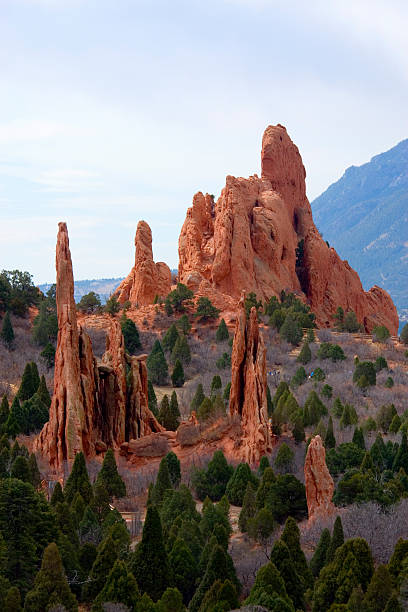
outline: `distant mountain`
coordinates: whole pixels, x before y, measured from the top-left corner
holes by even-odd
[[[372,158],[370,162],[358,167],[351,166],[338,181],[330,186],[325,192],[312,202],[313,216],[316,224],[323,236],[351,266],[357,270],[366,289],[376,284],[387,290],[391,295],[402,319],[408,320],[408,138],[388,151]]]
[[[74,296],[76,303],[80,300],[82,296],[92,291],[96,292],[100,297],[103,304],[118,286],[123,279],[124,278],[111,278],[109,279],[103,279],[81,280],[74,282]],[[45,293],[51,287],[51,283],[39,285],[40,290]]]

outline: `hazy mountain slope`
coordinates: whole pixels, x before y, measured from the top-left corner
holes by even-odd
[[[376,284],[389,291],[401,315],[408,316],[408,138],[388,151],[372,158],[370,162],[358,167],[354,166],[348,168],[340,180],[330,186],[325,192],[312,202],[313,215],[316,223],[325,238],[358,272],[366,289]]]
[[[74,296],[76,303],[80,300],[82,296],[92,291],[96,292],[100,297],[103,304],[118,286],[123,279],[124,278],[112,278],[110,279],[103,279],[81,280],[74,282]],[[51,284],[38,285],[42,292],[46,292],[50,288]]]

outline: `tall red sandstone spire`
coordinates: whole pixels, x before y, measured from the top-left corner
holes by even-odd
[[[179,279],[197,294],[208,296],[218,308],[233,310],[242,290],[255,292],[258,298],[263,300],[280,295],[282,290],[293,292],[309,305],[316,315],[318,324],[323,326],[332,324],[337,307],[342,306],[345,311],[353,310],[368,332],[378,325],[386,325],[393,335],[398,331],[398,317],[395,307],[389,295],[377,286],[365,293],[357,273],[323,240],[314,224],[310,205],[306,196],[305,171],[299,151],[282,125],[267,127],[263,135],[261,159],[262,177],[255,175],[247,179],[229,176],[218,200],[214,203],[211,196],[199,193],[194,196],[192,207],[188,209],[179,240]],[[296,249],[303,240],[303,256],[300,261],[296,254]]]
[[[50,420],[45,425],[36,442],[36,448],[48,456],[51,464],[55,467],[60,468],[64,461],[72,462],[77,452],[84,450],[83,436],[87,434],[86,427],[84,398],[81,382],[79,344],[79,336],[77,324],[76,308],[74,298],[74,283],[68,233],[66,224],[61,222],[59,226],[56,251],[56,269],[57,273],[56,298],[58,321],[58,337],[55,358],[54,389],[50,411]]]
[[[129,300],[133,304],[144,305],[153,304],[155,296],[165,297],[170,292],[171,286],[171,272],[167,264],[160,262],[156,263],[153,261],[152,242],[152,234],[149,225],[144,221],[139,221],[135,237],[135,264],[128,276],[122,282],[114,293],[121,304]]]
[[[238,415],[241,419],[242,435],[240,454],[243,460],[252,463],[259,461],[260,457],[271,449],[271,436],[268,424],[266,390],[267,386],[266,373],[266,350],[262,336],[259,332],[256,308],[252,308],[249,319],[245,318],[244,295],[239,300],[231,363],[230,416]]]
[[[334,491],[334,483],[326,464],[325,457],[325,449],[320,436],[318,435],[311,440],[307,451],[304,468],[306,494],[308,509],[309,521],[319,516],[326,516],[333,513],[335,509],[332,499]]]

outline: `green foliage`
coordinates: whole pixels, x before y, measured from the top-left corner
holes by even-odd
[[[178,405],[177,396],[174,390],[172,393],[170,403],[167,393],[163,397],[160,405],[160,409],[158,419],[165,429],[170,431],[174,431],[178,428],[180,421],[180,413]]]
[[[43,350],[41,351],[40,355],[44,362],[48,370],[55,366],[54,365],[55,359],[55,349],[53,345],[49,341],[45,346]]]
[[[373,341],[376,342],[382,343],[389,339],[390,337],[390,333],[387,327],[385,326],[376,326],[373,330],[372,334],[373,336]]]
[[[166,382],[168,375],[168,368],[167,364],[162,347],[159,340],[156,340],[148,357],[146,361],[149,377],[153,384],[162,385]]]
[[[374,363],[374,367],[376,372],[377,373],[383,369],[388,369],[388,364],[386,360],[383,356],[379,356],[375,361]]]
[[[110,498],[114,497],[118,498],[126,496],[126,487],[124,482],[118,472],[115,457],[112,449],[108,449],[105,455],[101,469],[98,474],[97,482],[104,486]]]
[[[93,313],[97,311],[101,308],[101,301],[99,295],[92,291],[87,294],[83,296],[77,305],[77,308],[80,312],[88,314]]]
[[[134,577],[128,570],[124,562],[117,559],[107,578],[105,585],[96,598],[91,608],[92,612],[103,612],[102,603],[106,602],[123,604],[127,606],[131,609],[135,607],[140,597],[138,586]]]
[[[61,558],[56,544],[52,543],[47,546],[44,552],[41,568],[35,579],[34,588],[26,594],[24,609],[27,612],[43,612],[58,604],[63,605],[68,612],[77,612],[78,608],[77,600],[70,590],[65,576]]]
[[[148,383],[148,406],[149,410],[153,413],[153,415],[157,417],[158,415],[157,403],[157,399],[152,382],[151,382],[149,378]]]
[[[177,325],[183,334],[186,335],[190,332],[191,328],[191,325],[188,318],[187,314],[183,314],[180,318],[177,323]]]
[[[179,334],[175,323],[172,323],[171,325],[164,336],[162,342],[163,349],[169,351],[170,353],[173,349],[176,342],[179,337]]]
[[[9,312],[7,311],[4,316],[1,329],[0,336],[6,347],[10,350],[13,344],[15,336],[11,321]]]
[[[191,360],[191,355],[190,350],[186,336],[182,335],[177,339],[171,354],[171,359],[174,364],[178,358],[185,366],[189,364]]]
[[[365,597],[365,604],[374,612],[382,612],[391,596],[393,591],[392,579],[387,567],[383,565],[379,565],[372,576],[370,583],[369,583]]]
[[[327,550],[326,561],[327,563],[331,563],[334,559],[335,553],[339,547],[344,544],[344,534],[341,520],[340,516],[337,516],[333,527],[333,532],[330,544]]]
[[[97,549],[97,555],[90,572],[89,577],[89,581],[83,585],[82,596],[85,601],[93,601],[100,592],[101,592],[105,585],[108,577],[117,559],[117,554],[115,545],[111,536],[107,536],[102,542]]]
[[[81,452],[76,454],[72,469],[64,488],[64,497],[69,505],[72,501],[76,492],[79,492],[86,503],[89,504],[92,498],[92,489],[87,470],[83,453]]]
[[[357,446],[363,450],[365,450],[365,443],[364,436],[362,428],[360,428],[356,427],[353,434],[352,443],[353,443]]]
[[[333,394],[333,389],[330,385],[326,384],[322,387],[321,394],[323,394],[321,395],[327,399],[331,399]]]
[[[240,511],[238,525],[241,532],[245,532],[248,531],[249,521],[256,515],[257,509],[255,491],[253,484],[249,481],[247,484],[245,492],[243,499],[241,513]]]
[[[39,313],[35,318],[33,322],[33,327],[32,336],[34,343],[41,346],[45,346],[48,344],[56,341],[58,332],[58,323],[56,307],[55,296],[50,296],[48,291],[48,297],[39,305]]]
[[[284,322],[279,331],[280,336],[292,345],[297,346],[300,342],[303,336],[303,332],[302,328],[300,324],[291,313],[286,315]]]
[[[363,376],[366,378],[368,385],[376,385],[376,371],[373,363],[368,361],[364,362],[358,362],[355,369],[353,376],[353,382],[358,383]]]
[[[28,460],[24,457],[20,455],[16,457],[11,467],[10,474],[11,478],[16,478],[22,481],[31,483],[31,475]]]
[[[187,544],[181,538],[177,538],[173,546],[169,555],[169,564],[173,579],[173,584],[181,593],[185,604],[187,605],[193,596],[195,589],[195,584],[198,577],[198,568],[197,563]]]
[[[299,367],[296,371],[290,382],[290,386],[295,389],[299,386],[303,384],[307,379],[307,375],[305,370],[303,367]]]
[[[185,381],[185,376],[183,366],[180,360],[181,359],[176,359],[176,360],[171,377],[173,387],[175,387],[179,388],[183,386]]]
[[[326,563],[327,554],[331,541],[330,531],[326,527],[322,532],[318,544],[310,562],[310,568],[314,576],[318,577],[321,570],[325,565]]]
[[[50,502],[51,506],[56,506],[57,503],[63,503],[65,500],[61,484],[57,481],[55,484],[51,497]]]
[[[218,501],[225,493],[228,482],[234,471],[233,467],[228,464],[222,451],[217,449],[208,465],[207,470],[196,470],[193,476],[193,485],[196,491],[197,496],[201,501],[208,497],[214,501]]]
[[[345,360],[346,358],[342,348],[338,345],[336,345],[329,343],[321,343],[317,353],[317,357],[322,360],[326,359],[330,359],[334,362]]]
[[[139,332],[137,327],[133,320],[130,319],[124,314],[121,319],[121,328],[124,339],[125,347],[126,351],[131,355],[135,353],[135,351],[142,348]]]
[[[156,480],[154,487],[152,498],[152,502],[158,506],[163,502],[165,495],[168,490],[172,488],[172,482],[170,476],[168,462],[165,456],[161,461],[160,464]]]
[[[313,583],[313,577],[311,571],[308,566],[305,555],[300,545],[300,532],[296,522],[292,517],[288,517],[282,534],[281,539],[287,546],[295,569],[302,581],[303,585],[303,592],[307,589],[309,585]]]
[[[197,304],[197,310],[194,316],[197,317],[200,322],[204,322],[209,320],[218,318],[220,312],[211,302],[208,297],[199,297]]]
[[[408,471],[408,450],[407,435],[404,431],[402,435],[401,443],[395,456],[392,467],[393,471],[396,472],[402,468],[407,475]]]
[[[223,612],[229,610],[236,609],[240,604],[237,595],[236,589],[230,580],[226,579],[223,583],[221,580],[216,580],[206,594],[200,607],[200,612],[217,612],[215,611]]]
[[[284,442],[280,446],[277,454],[275,460],[275,465],[279,470],[286,471],[290,471],[293,461],[294,457],[294,453],[290,447]]]
[[[197,385],[196,391],[192,400],[191,405],[191,410],[193,410],[197,412],[203,401],[205,397],[202,382]]]
[[[41,295],[38,289],[32,282],[32,276],[27,272],[16,270],[9,271],[3,270],[0,275],[0,311],[8,311],[17,316],[22,317],[26,315],[30,306],[37,305]]]
[[[134,575],[141,592],[146,592],[155,602],[159,599],[170,584],[170,571],[166,552],[163,539],[162,528],[159,514],[157,510],[154,506],[148,506],[141,540],[132,556],[130,563],[130,568]]]
[[[306,400],[303,410],[303,422],[305,427],[312,425],[316,425],[323,416],[327,415],[327,408],[320,399],[315,390],[311,391]]]
[[[353,443],[343,443],[336,447],[329,449],[326,453],[326,460],[327,466],[332,475],[337,475],[344,472],[348,469],[353,468],[359,468],[364,457],[364,451]]]
[[[297,572],[294,562],[291,557],[290,551],[285,542],[281,539],[276,541],[273,547],[269,558],[276,567],[284,581],[286,590],[296,609],[299,608],[304,608],[303,590],[303,583],[302,579]]]
[[[310,362],[312,357],[312,356],[309,344],[306,340],[302,346],[301,350],[296,360],[304,365]]]
[[[217,395],[220,391],[222,387],[221,377],[218,375],[214,375],[213,379],[212,379],[210,391],[210,396],[213,397]]]
[[[225,369],[231,367],[231,356],[226,352],[224,352],[222,356],[216,361],[216,367],[219,369]]]
[[[267,609],[276,612],[294,612],[294,607],[288,595],[284,581],[274,563],[270,561],[258,570],[254,583],[249,596],[244,602],[246,606],[253,605],[267,606]]]
[[[385,387],[391,389],[394,385],[394,381],[392,377],[388,377],[385,383]]]
[[[244,305],[246,313],[246,317],[249,318],[252,307],[253,309],[254,307],[258,314],[261,309],[262,311],[262,302],[260,299],[258,302],[256,294],[254,292],[250,292],[245,296]]]
[[[39,386],[36,393],[40,401],[48,408],[50,407],[51,403],[51,399],[46,383],[44,375],[41,376],[41,377]]]
[[[305,432],[302,419],[301,416],[300,416],[295,419],[294,425],[292,430],[292,434],[296,444],[299,444],[305,440]]]
[[[216,334],[216,341],[219,342],[223,342],[227,340],[229,340],[229,334],[227,326],[225,322],[224,318],[222,318],[217,329]]]
[[[336,442],[333,429],[333,421],[331,415],[329,418],[328,425],[324,439],[324,442],[326,449],[335,448],[336,444]]]
[[[355,333],[360,331],[363,329],[362,325],[358,321],[356,315],[353,311],[350,311],[345,314],[343,322],[340,331],[345,331],[351,333]]]
[[[246,463],[240,463],[227,483],[226,494],[231,504],[238,506],[242,506],[244,496],[248,483],[251,483],[256,490],[258,484],[258,480],[251,471],[250,466]]]
[[[275,482],[270,483],[269,491],[265,500],[265,504],[271,511],[276,521],[283,523],[289,515],[298,520],[307,516],[307,509],[305,487],[296,477],[291,474],[278,475]],[[264,477],[267,471],[265,469]]]
[[[28,362],[25,367],[20,385],[17,395],[20,401],[23,401],[31,398],[37,390],[39,386],[40,381],[38,373],[38,368],[34,362]]]
[[[173,487],[178,487],[180,483],[181,479],[181,470],[180,461],[177,456],[174,452],[170,451],[165,457],[167,463],[170,480]]]
[[[344,429],[358,422],[358,417],[356,411],[354,407],[348,404],[346,404],[343,409],[343,412],[340,421],[340,429]]]
[[[171,307],[173,309],[177,312],[184,313],[186,304],[193,298],[193,292],[189,289],[183,283],[178,283],[177,288],[169,293],[166,299]]]
[[[265,543],[270,538],[277,526],[272,512],[268,507],[263,507],[256,513],[254,517],[248,520],[247,526],[250,537],[260,543]]]
[[[197,417],[200,421],[204,421],[206,420],[215,414],[214,407],[213,403],[210,398],[204,397],[204,398],[201,404],[198,409],[197,413]]]
[[[115,316],[120,310],[120,305],[115,295],[111,295],[107,301],[104,308],[105,312],[109,314],[111,316]]]
[[[407,345],[408,343],[408,323],[406,323],[403,327],[400,336],[400,340],[403,344]]]
[[[379,408],[377,412],[376,417],[377,427],[385,433],[387,433],[389,430],[393,419],[397,414],[394,404],[387,404],[389,405],[384,405]]]

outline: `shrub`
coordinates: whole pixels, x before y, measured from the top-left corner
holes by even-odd
[[[83,296],[77,305],[78,310],[84,313],[93,313],[101,308],[101,301],[99,295],[92,291],[87,294]]]
[[[392,377],[388,377],[385,383],[385,387],[388,388],[392,388],[394,385],[394,381]]]
[[[279,469],[285,471],[290,471],[293,461],[294,457],[294,453],[290,447],[284,442],[280,445],[275,461],[275,466]]]
[[[296,360],[304,365],[310,362],[312,357],[311,351],[310,348],[308,341],[304,342],[301,350]]]
[[[167,315],[169,311],[171,315],[174,310],[183,313],[185,309],[186,302],[189,302],[193,297],[193,292],[185,285],[181,283],[177,283],[177,288],[169,293],[165,301],[166,313]],[[166,304],[169,304],[170,308],[166,307]]]
[[[139,332],[137,327],[135,323],[124,315],[121,321],[121,328],[124,339],[126,351],[132,355],[138,349],[142,349]]]
[[[109,315],[113,316],[118,313],[120,309],[120,305],[116,297],[117,296],[112,295],[107,301],[104,309]]]
[[[221,342],[225,341],[229,339],[229,333],[224,319],[222,318],[216,332],[216,340],[217,342]]]
[[[325,342],[320,345],[317,355],[318,359],[330,359],[335,362],[347,359],[342,349],[339,345],[335,345]]]
[[[383,369],[387,369],[388,367],[387,361],[386,360],[383,356],[379,356],[374,363],[374,367],[376,372],[377,373]]]
[[[172,382],[173,387],[181,387],[184,385],[185,379],[184,370],[181,361],[177,359],[171,376]]]
[[[149,375],[149,379],[155,384],[161,385],[165,383],[167,379],[168,375],[168,367],[160,341],[156,340],[154,344],[151,352],[147,359],[146,363]]]
[[[373,341],[381,343],[386,341],[386,340],[390,338],[390,333],[387,327],[385,326],[376,326],[373,330],[372,334],[373,336]]]
[[[303,331],[300,325],[291,313],[286,315],[284,322],[279,331],[280,336],[292,345],[297,346],[300,342],[303,336]]]
[[[215,319],[218,318],[220,312],[211,302],[208,297],[200,297],[197,304],[197,310],[194,316],[197,317],[200,322],[207,321],[211,319]]]
[[[330,385],[326,384],[323,387],[321,392],[322,396],[328,399],[331,399],[333,394],[333,389]]]
[[[301,368],[298,368],[295,374],[292,378],[290,382],[290,386],[294,388],[296,388],[304,383],[307,379],[306,371],[303,367],[299,367]]]
[[[364,376],[367,381],[367,386],[376,385],[376,371],[373,363],[368,361],[364,361],[366,362],[361,362],[357,363],[353,376],[353,383],[361,383],[360,379]]]

